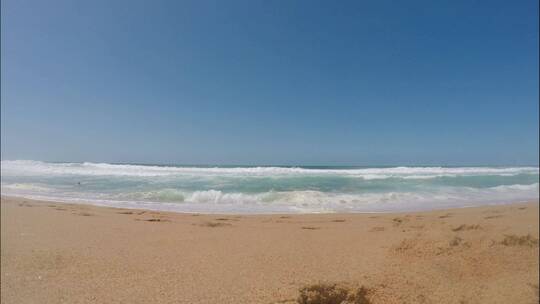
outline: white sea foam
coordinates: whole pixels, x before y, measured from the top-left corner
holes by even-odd
[[[20,160],[1,162],[1,170],[2,176],[21,176],[66,175],[115,176],[130,176],[141,177],[186,175],[187,176],[252,176],[271,177],[275,176],[322,175],[337,175],[362,178],[367,180],[372,179],[400,178],[407,179],[425,179],[448,176],[459,176],[490,175],[509,176],[521,174],[538,174],[539,167],[400,167],[378,168],[340,169],[311,169],[294,167],[182,167],[139,165],[113,164],[103,163],[50,163],[38,161]]]
[[[307,190],[299,191],[273,191],[252,194],[244,193],[225,193],[219,190],[210,190],[189,192],[172,189],[163,189],[152,191],[111,195],[70,192],[58,192],[43,191],[42,187],[2,185],[2,194],[50,200],[55,200],[71,202],[92,202],[107,206],[139,208],[185,212],[236,213],[269,213],[282,212],[305,213],[328,212],[379,212],[411,210],[436,209],[534,200],[538,200],[539,183],[529,185],[506,185],[480,189],[467,187],[449,187],[428,191],[412,192],[408,191],[400,192],[365,193],[333,193]]]
[[[24,183],[18,183],[8,184],[2,183],[2,191],[7,190],[18,191],[22,191],[43,192],[51,192],[55,190],[45,186],[41,186],[36,184]]]
[[[1,194],[42,199],[75,202],[87,202],[109,206],[192,212],[248,213],[299,212],[370,212],[445,208],[497,203],[537,200],[539,195],[538,167],[412,167],[332,169],[287,167],[184,167],[111,164],[101,163],[51,163],[36,161],[2,161],[1,171],[2,179]]]

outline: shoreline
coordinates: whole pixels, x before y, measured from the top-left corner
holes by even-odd
[[[406,212],[467,207],[471,205],[484,205],[539,200],[538,167],[500,167],[496,166],[474,167],[416,167],[412,166],[355,168],[340,169],[327,166],[323,168],[295,167],[203,167],[143,166],[135,164],[83,163],[55,163],[26,160],[2,161],[2,194],[52,201],[71,203],[90,203],[95,205],[187,213],[193,212],[213,214],[268,214]]]
[[[103,204],[96,203],[84,199],[76,200],[64,200],[53,198],[39,198],[20,195],[6,195],[2,194],[0,196],[2,200],[6,199],[25,200],[43,203],[54,203],[70,205],[77,205],[93,207],[136,210],[142,210],[156,212],[179,214],[231,215],[247,216],[282,215],[328,215],[333,214],[337,215],[358,214],[390,214],[417,213],[428,212],[445,211],[457,209],[480,208],[485,207],[506,206],[510,205],[535,203],[540,204],[539,199],[523,200],[512,202],[477,203],[476,205],[472,205],[457,207],[447,207],[424,209],[409,209],[390,211],[362,211],[340,212],[282,212],[270,212],[260,213],[254,212],[250,213],[232,212],[228,213],[220,212],[209,212],[203,211],[199,212],[191,211],[184,211],[170,210],[155,208],[136,208],[132,206],[113,206],[105,203]]]
[[[323,282],[366,287],[371,303],[530,303],[538,302],[538,250],[539,208],[538,201],[524,203],[415,212],[384,213],[270,214],[212,214],[167,212],[42,201],[1,196],[1,303],[112,303],[294,303],[302,287]]]

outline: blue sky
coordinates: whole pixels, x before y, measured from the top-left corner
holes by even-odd
[[[203,164],[324,164],[332,165],[417,164],[459,165],[468,164],[538,164],[538,72],[538,1],[121,1],[26,1],[4,0],[2,4],[1,126],[2,159]]]

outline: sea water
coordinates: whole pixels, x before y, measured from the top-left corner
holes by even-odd
[[[55,163],[23,160],[1,161],[1,194],[5,195],[66,202],[78,202],[117,207],[138,208],[184,212],[231,213],[310,213],[333,212],[379,212],[425,210],[455,207],[462,207],[539,200],[539,167],[490,167],[486,166],[468,167],[335,167],[317,166],[313,167],[259,166],[189,166],[92,163]]]

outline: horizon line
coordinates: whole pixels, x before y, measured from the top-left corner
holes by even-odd
[[[491,166],[496,167],[509,167],[513,166],[522,167],[540,167],[540,163],[532,164],[475,164],[471,163],[463,164],[423,164],[415,163],[401,164],[397,163],[385,164],[338,164],[334,165],[328,164],[291,164],[253,163],[192,163],[158,162],[154,163],[150,162],[122,162],[90,161],[69,161],[47,160],[21,159],[1,159],[0,161],[38,161],[48,163],[55,163],[59,164],[64,163],[76,163],[81,164],[86,163],[120,165],[162,166],[203,167],[213,166],[222,167],[231,167],[235,166],[246,167],[344,167],[342,168],[349,167],[487,167]]]

